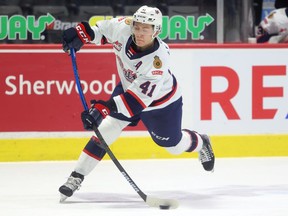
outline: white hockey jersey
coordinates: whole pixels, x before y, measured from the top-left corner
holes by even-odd
[[[283,39],[284,41],[287,35],[288,37],[288,24],[287,9],[285,8],[280,8],[282,9],[278,9],[274,10],[260,22],[258,29],[257,36],[258,41],[262,40],[263,42],[267,41],[271,43],[275,43],[284,42]]]
[[[117,106],[118,112],[128,117],[131,117],[143,111],[147,111],[162,108],[172,103],[181,97],[181,93],[174,75],[170,72],[169,59],[170,58],[169,47],[161,39],[157,38],[153,48],[150,49],[143,52],[136,52],[131,45],[133,44],[130,26],[131,18],[115,18],[108,20],[99,21],[96,26],[91,27],[96,35],[92,42],[96,44],[103,44],[103,40],[105,40],[109,43],[113,44],[113,49],[116,56],[117,68],[120,79],[124,90],[124,94],[118,95],[113,98]]]

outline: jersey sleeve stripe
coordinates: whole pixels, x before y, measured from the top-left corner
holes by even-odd
[[[144,103],[135,93],[128,89],[126,92],[130,94],[134,99],[135,97],[135,100],[144,108],[142,109],[146,108],[146,105]]]
[[[127,102],[124,96],[124,94],[121,94],[120,96],[122,101],[125,106],[125,107],[128,112],[130,116],[133,116],[133,113],[131,109],[130,108],[130,107]]]
[[[143,102],[135,93],[130,90],[128,90],[123,94],[122,93],[121,98],[124,104],[130,115],[130,116],[134,116],[136,114],[140,113],[146,106]]]
[[[175,77],[173,76],[175,75],[172,75],[173,79],[173,83],[172,90],[161,98],[157,100],[155,100],[151,103],[149,107],[157,106],[162,104],[169,100],[175,93],[177,89],[177,82]]]

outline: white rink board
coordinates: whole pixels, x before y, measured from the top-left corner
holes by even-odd
[[[286,119],[288,112],[288,78],[286,66],[287,62],[287,49],[243,48],[235,48],[215,49],[171,49],[172,60],[171,65],[172,71],[176,76],[182,88],[184,101],[184,111],[183,126],[212,134],[222,135],[229,134],[283,134],[288,133],[288,119]],[[231,101],[241,120],[228,119],[219,103],[212,104],[212,120],[201,120],[201,102],[200,95],[201,85],[200,87],[201,71],[204,66],[213,67],[227,67],[237,73],[240,85],[237,93]],[[263,109],[277,109],[276,113],[274,117],[269,119],[252,119],[252,80],[253,66],[285,66],[285,75],[274,75],[265,76],[263,80],[263,88],[274,87],[282,89],[283,93],[283,97],[264,96]],[[228,86],[228,82],[226,78],[222,77],[213,77],[212,82],[212,92],[222,92],[226,90]]]

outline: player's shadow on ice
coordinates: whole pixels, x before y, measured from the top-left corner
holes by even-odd
[[[129,209],[134,208],[150,208],[142,199],[137,193],[133,194],[113,193],[95,193],[97,192],[91,193],[80,192],[74,194],[73,197],[69,198],[65,201],[64,200],[63,204],[86,204],[88,203],[97,204],[101,205],[102,209],[103,207],[110,208],[125,208]],[[148,197],[149,196],[166,199],[173,199],[174,195],[174,191],[166,192],[168,191],[162,192],[164,191],[153,191],[153,194],[148,192],[147,193]]]
[[[68,198],[63,204],[79,204],[88,203],[101,204],[101,206],[106,206],[110,208],[139,208],[139,207],[143,208],[147,206],[137,194],[133,195],[129,194],[111,193],[82,193],[78,192],[80,193],[75,193],[72,198]]]
[[[225,185],[227,186],[202,189],[198,189],[194,191],[153,191],[153,193],[147,192],[147,195],[155,196],[156,197],[166,199],[175,199],[179,201],[179,208],[183,207],[188,208],[196,209],[207,208],[208,205],[212,208],[221,208],[225,207],[225,203],[221,203],[228,199],[232,199],[238,200],[239,198],[264,197],[268,198],[272,195],[288,195],[288,185],[279,185],[257,186]],[[63,204],[75,204],[92,203],[101,205],[101,207],[114,208],[149,208],[145,202],[141,199],[139,195],[135,194],[112,193],[80,193],[74,193],[73,197],[67,199]]]

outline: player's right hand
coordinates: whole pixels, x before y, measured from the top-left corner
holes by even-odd
[[[62,46],[64,51],[68,53],[69,53],[70,48],[74,48],[75,52],[79,51],[84,44],[89,42],[94,39],[94,32],[90,26],[88,22],[80,22],[75,28],[73,27],[68,29],[63,32],[62,39]]]

